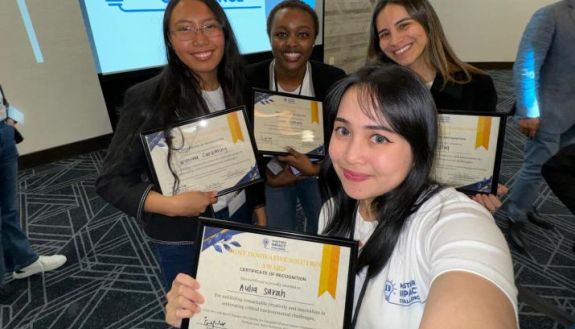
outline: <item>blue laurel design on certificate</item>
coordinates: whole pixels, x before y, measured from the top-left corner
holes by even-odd
[[[242,232],[227,229],[207,227],[204,232],[204,236],[202,246],[202,251],[203,251],[211,247],[213,247],[217,252],[222,253],[225,251],[231,251],[234,247],[238,248],[242,247],[240,243],[236,241],[232,241],[233,236],[241,233]]]
[[[150,151],[152,151],[156,146],[163,147],[167,147],[166,141],[164,137],[164,132],[160,131],[146,136],[146,141],[148,145]]]
[[[488,178],[484,178],[483,180],[470,184],[460,187],[463,189],[467,190],[471,190],[479,192],[488,192],[491,190],[492,184],[492,176]]]
[[[274,102],[271,98],[272,95],[265,93],[255,92],[255,94],[254,98],[255,104],[263,104],[265,105],[270,104]]]
[[[260,178],[261,178],[257,165],[253,165],[250,169],[248,173],[241,178],[236,185],[236,186],[251,182]]]

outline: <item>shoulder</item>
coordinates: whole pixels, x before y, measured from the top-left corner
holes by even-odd
[[[312,74],[316,73],[321,74],[326,74],[331,77],[334,77],[338,79],[343,77],[347,74],[343,70],[337,67],[323,63],[318,61],[310,60],[310,63],[312,67]]]
[[[254,87],[263,88],[267,89],[269,82],[269,66],[271,62],[271,58],[263,61],[248,65],[246,68],[246,73],[249,84]]]

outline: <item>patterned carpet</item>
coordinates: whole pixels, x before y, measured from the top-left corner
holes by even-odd
[[[163,321],[164,293],[161,286],[156,262],[137,223],[108,205],[95,194],[94,183],[106,152],[101,151],[79,156],[19,172],[19,197],[24,227],[28,233],[35,249],[41,254],[64,253],[70,261],[61,270],[19,281],[8,279],[7,288],[0,300],[0,328],[9,329],[56,329],[73,328],[77,329],[126,328],[167,328]],[[528,225],[527,238],[532,246],[527,256],[513,250],[517,281],[550,303],[575,316],[575,254],[570,249],[575,240],[575,219],[547,188],[543,188],[535,204],[546,219],[556,227],[548,232],[533,225]],[[522,137],[511,123],[507,131],[501,176],[502,182],[512,185],[522,157]],[[520,324],[523,329],[565,328],[525,303],[520,303]],[[509,87],[509,71],[492,71],[500,97],[499,109],[506,112],[514,99]],[[500,213],[495,216],[504,231],[507,226]]]

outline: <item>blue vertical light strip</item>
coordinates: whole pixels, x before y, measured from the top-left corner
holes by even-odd
[[[521,99],[520,100],[526,108],[526,117],[533,118],[539,117],[540,115],[537,93],[537,79],[535,69],[535,53],[533,48],[529,48],[525,54],[522,62],[523,66],[521,69]]]
[[[33,51],[36,59],[37,63],[43,63],[44,61],[43,55],[33,27],[30,15],[25,0],[16,0],[19,7],[20,11],[30,42]]]

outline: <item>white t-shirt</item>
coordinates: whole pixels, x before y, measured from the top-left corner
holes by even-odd
[[[305,96],[310,97],[315,97],[315,92],[314,92],[312,76],[311,68],[311,64],[308,60],[306,67],[306,70],[302,84],[292,91],[287,91],[282,88],[279,82],[277,84],[277,89],[276,91],[275,72],[275,60],[272,60],[269,67],[269,72],[270,76],[269,79],[270,83],[269,88],[270,90],[275,91],[297,95]]]
[[[508,297],[514,308],[517,318],[517,290],[515,286],[511,255],[505,239],[491,216],[486,209],[463,194],[451,188],[446,188],[436,194],[421,206],[419,210],[408,219],[388,263],[378,275],[369,281],[364,297],[355,329],[380,328],[418,328],[420,323],[432,283],[441,274],[451,271],[464,271],[478,275],[493,283]],[[364,221],[358,211],[354,239],[359,240],[361,232],[369,232],[374,223]],[[354,309],[365,278],[366,268],[356,276],[354,299]],[[319,220],[319,233],[327,224],[326,203],[322,208]],[[366,241],[370,237],[361,237]]]

